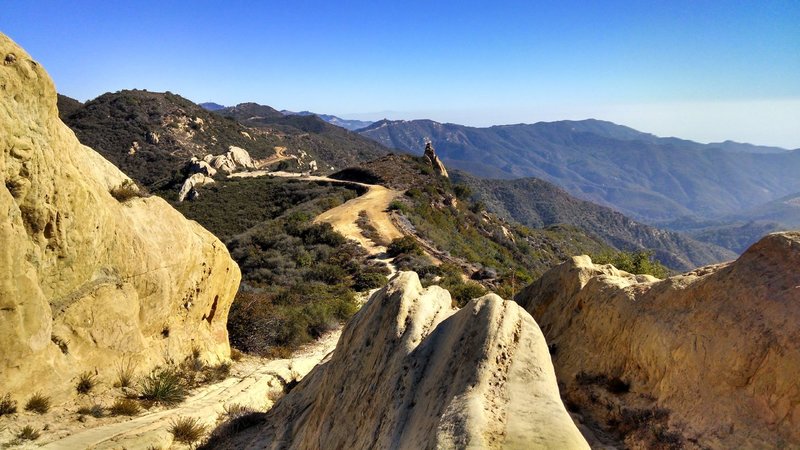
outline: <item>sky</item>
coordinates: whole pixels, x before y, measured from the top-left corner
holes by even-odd
[[[405,1],[399,2],[335,1],[82,1],[4,0],[0,17],[0,30],[18,43],[48,70],[60,93],[85,101],[110,91],[135,88],[176,93],[197,102],[212,101],[226,105],[252,101],[280,109],[305,110],[367,120],[423,118],[475,126],[591,118],[608,120],[654,134],[711,142],[730,140],[800,149],[800,1],[568,1]]]

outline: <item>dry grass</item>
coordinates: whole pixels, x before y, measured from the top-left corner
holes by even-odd
[[[15,414],[17,411],[17,402],[12,399],[9,393],[0,398],[0,417],[7,415]]]
[[[133,386],[135,379],[136,368],[136,364],[131,360],[124,360],[120,361],[117,367],[117,380],[114,387],[125,387],[125,388]]]
[[[50,397],[49,397],[37,392],[30,397],[25,406],[25,410],[33,412],[40,414],[44,414],[48,412],[50,408]]]
[[[147,376],[141,382],[140,391],[140,395],[142,399],[167,405],[173,405],[181,402],[187,397],[187,392],[184,383],[180,378],[175,370],[168,368],[156,368]]]
[[[103,406],[99,404],[95,404],[91,406],[85,406],[78,409],[77,412],[80,415],[86,415],[91,416],[96,418],[100,418],[105,416],[105,410]]]
[[[185,417],[178,417],[172,421],[169,431],[173,436],[176,441],[189,445],[192,445],[200,440],[206,432],[207,427],[200,422],[197,418]]]
[[[134,416],[138,414],[141,409],[139,405],[135,400],[124,398],[118,398],[109,409],[109,414],[116,416]]]
[[[32,441],[38,439],[40,436],[40,431],[36,429],[29,425],[24,426],[16,435],[17,439],[22,440],[27,440]]]
[[[81,395],[85,395],[89,393],[97,384],[97,380],[95,375],[91,372],[87,371],[80,374],[78,380],[76,387],[76,391]]]

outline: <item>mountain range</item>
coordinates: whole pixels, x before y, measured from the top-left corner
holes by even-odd
[[[189,157],[223,153],[232,145],[246,149],[255,158],[270,157],[279,149],[289,155],[306,155],[318,162],[318,172],[327,173],[347,167],[359,166],[388,154],[392,150],[369,138],[374,125],[355,133],[326,122],[314,114],[287,114],[269,106],[250,102],[209,111],[210,104],[202,107],[174,94],[132,90],[106,94],[84,104],[64,96],[59,97],[60,116],[76,133],[81,141],[91,145],[142,184],[152,189],[172,189],[186,177],[179,174]],[[468,184],[474,192],[474,199],[485,203],[488,209],[507,219],[530,227],[541,228],[563,224],[577,227],[618,250],[633,251],[652,248],[657,259],[673,269],[682,270],[733,258],[735,254],[725,248],[741,251],[742,246],[756,241],[764,227],[748,228],[753,233],[742,236],[743,228],[724,229],[730,222],[699,222],[682,230],[695,236],[662,230],[639,222],[609,208],[578,198],[550,182],[529,177],[521,179],[483,179],[454,170],[453,181]],[[629,128],[599,121],[583,121],[572,127],[552,127],[548,135],[551,141],[565,140],[573,128],[592,136],[602,135],[620,142],[650,142],[657,146],[661,139]],[[732,154],[749,147],[729,144],[719,153]],[[667,138],[675,146],[678,142],[702,152],[701,144]],[[780,155],[775,149],[759,148],[765,156]],[[485,173],[497,176],[502,167],[493,167]],[[437,145],[436,149],[449,166],[451,161]],[[409,150],[418,153],[424,148],[422,144]],[[436,124],[434,128],[459,126]],[[388,125],[377,129],[394,130]],[[493,159],[487,154],[487,163]]]
[[[429,139],[446,165],[484,177],[509,179],[535,177],[555,183],[573,195],[613,208],[635,219],[650,223],[666,223],[681,218],[711,219],[746,211],[800,190],[800,150],[793,151],[729,142],[705,144],[674,138],[661,138],[608,122],[596,120],[545,122],[476,128],[453,124],[444,124],[428,120],[398,121],[382,120],[362,129],[358,132],[390,147],[418,153]]]
[[[652,249],[657,259],[669,267],[685,270],[710,263],[736,258],[736,253],[714,244],[699,241],[681,233],[661,229],[637,222],[612,209],[576,198],[549,182],[534,178],[508,180],[498,179],[483,179],[454,169],[450,174],[453,181],[469,185],[474,198],[484,203],[489,210],[503,217],[533,228],[540,228],[558,224],[568,224],[576,226],[619,250],[630,251]]]

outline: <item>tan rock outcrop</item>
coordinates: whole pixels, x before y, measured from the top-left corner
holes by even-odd
[[[209,176],[207,176],[202,173],[195,173],[185,180],[178,194],[178,202],[182,202],[186,199],[192,200],[199,195],[195,188],[201,186],[211,184],[215,182],[215,180]]]
[[[800,231],[768,235],[732,263],[706,267],[661,281],[646,276],[633,276],[609,266],[593,265],[588,256],[577,257],[551,270],[515,298],[536,318],[555,353],[553,360],[560,382],[564,384],[567,399],[598,424],[616,424],[605,429],[627,428],[626,445],[635,448],[651,447],[665,442],[689,447],[722,448],[800,448],[800,253]],[[606,393],[588,390],[598,384],[605,386]]]
[[[562,405],[547,348],[540,330],[529,314],[516,304],[491,294],[472,301],[459,311],[452,310],[450,293],[436,286],[423,289],[415,272],[401,272],[387,287],[377,292],[346,326],[336,348],[327,361],[313,370],[263,417],[265,422],[211,444],[213,448],[296,448],[300,449],[341,448],[355,449],[364,448],[424,449],[429,448],[518,448],[589,449],[586,443]]]
[[[0,66],[0,213],[0,391],[10,392],[20,402],[32,391],[43,391],[60,401],[75,393],[75,376],[84,371],[97,371],[101,382],[113,383],[116,368],[122,359],[134,361],[142,372],[168,358],[180,360],[196,347],[209,362],[229,357],[226,325],[228,310],[241,275],[222,243],[196,223],[189,221],[158,197],[121,196],[119,186],[133,186],[127,177],[93,150],[80,144],[73,133],[58,118],[54,85],[44,70],[10,39],[0,33],[0,56],[14,55],[14,62]]]
[[[427,159],[428,162],[437,174],[446,178],[450,178],[444,165],[441,161],[436,154],[431,142],[427,142],[425,147],[423,156]]]

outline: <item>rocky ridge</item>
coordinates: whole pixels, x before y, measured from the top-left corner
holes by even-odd
[[[587,256],[576,257],[549,272],[515,298],[538,320],[554,354],[553,362],[560,382],[565,384],[565,399],[603,433],[619,433],[630,448],[668,447],[709,448],[792,448],[800,445],[800,352],[796,344],[800,338],[800,232],[772,233],[752,246],[737,261],[703,268],[664,280],[621,272],[611,266],[594,265]]]
[[[401,272],[388,286],[377,292],[345,327],[336,349],[323,364],[314,369],[267,413],[247,420],[253,426],[237,431],[219,429],[207,448],[453,448],[589,448],[561,403],[546,344],[538,327],[531,317],[516,304],[492,295],[473,300],[458,312],[452,308],[449,293],[436,286],[423,289],[415,272]]]
[[[113,379],[117,365],[125,358],[144,371],[169,359],[180,360],[195,349],[210,363],[230,356],[226,326],[228,310],[240,280],[239,270],[222,243],[196,223],[187,220],[159,197],[143,197],[130,179],[93,150],[80,144],[72,131],[59,120],[53,83],[42,67],[7,37],[0,33],[0,55],[5,58],[0,70],[0,175],[3,180],[0,191],[0,268],[0,382],[0,386],[19,400],[34,391],[48,392],[56,402],[74,394],[77,375],[88,370],[102,379]]]

